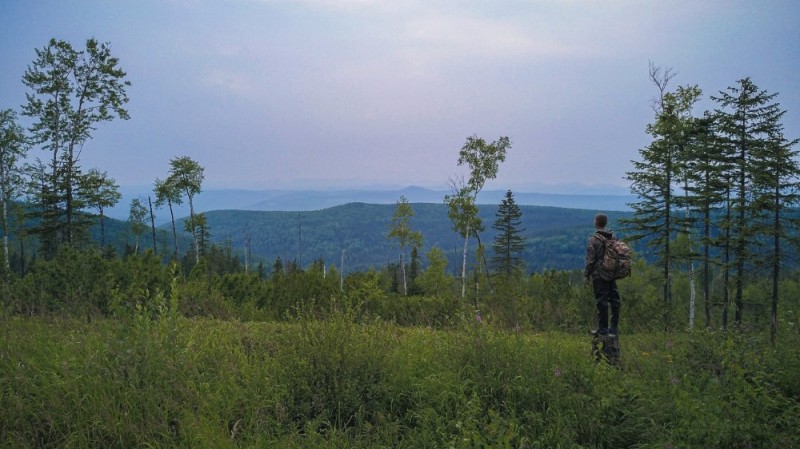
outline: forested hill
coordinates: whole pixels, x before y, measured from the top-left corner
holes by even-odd
[[[396,205],[352,203],[316,211],[290,212],[223,210],[205,212],[214,243],[230,245],[235,252],[243,252],[249,238],[253,260],[262,260],[268,267],[279,257],[284,261],[295,261],[304,267],[316,259],[337,266],[348,272],[383,266],[398,261],[399,249],[397,241],[388,239],[389,225]],[[593,231],[594,210],[521,205],[523,234],[527,241],[524,257],[528,271],[533,272],[545,269],[582,269],[587,235]],[[410,221],[411,229],[422,232],[424,245],[420,255],[424,265],[428,263],[425,254],[435,245],[445,252],[449,260],[449,269],[453,272],[459,269],[463,241],[452,229],[445,204],[413,203],[412,207],[415,214]],[[492,226],[496,219],[497,205],[481,205],[479,214],[485,227],[481,240],[488,249],[487,258],[492,256],[491,246],[496,234]],[[629,216],[629,212],[608,212],[612,228],[620,217]],[[469,256],[474,257],[476,243],[474,239],[470,242]]]
[[[410,186],[400,189],[383,188],[339,190],[335,189],[315,190],[238,190],[234,189],[206,190],[196,197],[195,209],[202,211],[229,209],[257,211],[307,211],[324,209],[356,202],[375,204],[393,205],[402,196],[412,203],[441,203],[447,191]],[[579,186],[573,188],[565,187],[561,193],[533,192],[514,191],[515,204],[581,209],[596,209],[608,211],[630,211],[629,203],[636,201],[636,197],[629,194],[621,194],[619,187],[610,186],[588,187]],[[130,201],[137,198],[146,203],[147,196],[152,194],[147,187],[129,187],[122,189],[122,199],[118,204],[106,210],[106,216],[127,221]],[[489,204],[500,204],[506,193],[506,190],[486,190],[479,194],[478,203]],[[172,204],[176,217],[189,216],[188,202],[178,205]],[[164,209],[156,210],[155,222],[162,225],[169,220],[169,212]]]

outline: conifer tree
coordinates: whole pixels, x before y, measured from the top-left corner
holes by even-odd
[[[665,325],[671,325],[672,289],[672,274],[675,251],[672,245],[674,237],[680,232],[685,232],[686,220],[675,213],[675,209],[681,205],[680,200],[676,200],[675,189],[678,182],[686,143],[687,118],[697,97],[692,89],[683,89],[673,93],[663,93],[655,121],[646,128],[654,139],[649,145],[639,150],[641,161],[632,161],[634,170],[627,173],[627,178],[631,183],[631,190],[640,200],[630,204],[634,212],[634,217],[621,221],[629,231],[631,241],[646,239],[648,246],[652,247],[658,256],[663,275],[663,298],[666,308]]]
[[[498,233],[492,245],[495,254],[492,260],[495,272],[510,279],[515,274],[521,272],[524,266],[522,256],[525,246],[525,238],[521,235],[526,229],[521,227],[521,211],[514,199],[512,191],[508,190],[498,209],[493,227]]]
[[[706,328],[710,326],[712,317],[710,289],[711,281],[711,265],[716,262],[711,258],[711,248],[719,242],[711,235],[712,227],[723,227],[715,218],[715,212],[725,205],[726,185],[724,175],[726,168],[726,159],[720,150],[715,132],[716,121],[713,114],[705,112],[703,117],[693,119],[689,133],[688,155],[684,169],[687,180],[689,206],[697,215],[696,225],[700,227],[702,251],[700,259],[702,265],[701,284],[704,307]]]
[[[8,109],[0,111],[0,201],[2,205],[3,251],[3,270],[10,271],[9,254],[9,210],[13,202],[19,194],[23,184],[21,164],[27,153],[28,147],[23,129],[16,121],[16,113],[12,110]]]
[[[702,92],[698,86],[693,86],[679,86],[674,94],[670,95],[670,101],[676,101],[678,105],[678,115],[674,131],[674,139],[677,155],[677,179],[683,190],[683,195],[676,197],[675,205],[684,210],[684,216],[682,217],[683,229],[679,235],[680,239],[684,244],[681,251],[676,251],[676,258],[682,259],[686,262],[689,272],[689,328],[694,328],[696,297],[694,261],[699,257],[694,248],[692,226],[696,220],[693,205],[696,200],[693,194],[693,175],[695,162],[695,143],[693,137],[696,119],[692,114],[693,106],[700,98]]]
[[[783,135],[782,125],[778,125],[775,129],[770,131],[766,144],[759,150],[754,162],[754,209],[760,213],[757,234],[772,239],[767,244],[767,251],[762,255],[763,261],[769,269],[771,280],[771,340],[774,345],[777,332],[777,315],[781,267],[785,257],[782,245],[782,241],[789,240],[797,244],[798,217],[790,211],[800,203],[800,166],[797,159],[799,152],[794,148],[800,139],[789,140]]]
[[[630,205],[634,211],[634,218],[620,220],[630,231],[629,240],[648,239],[648,245],[654,248],[659,257],[664,279],[663,294],[667,317],[669,317],[672,298],[671,278],[672,262],[671,243],[674,226],[672,214],[673,204],[673,184],[675,176],[677,156],[672,141],[674,135],[669,131],[676,120],[675,101],[671,105],[666,105],[669,81],[676,75],[671,67],[663,68],[649,62],[649,77],[659,93],[652,106],[655,116],[655,122],[647,125],[647,132],[654,137],[653,142],[639,151],[642,161],[632,161],[634,170],[626,175],[631,184],[630,190],[641,200]]]
[[[419,246],[415,245],[412,245],[410,256],[408,279],[409,283],[409,294],[416,295],[420,293],[419,288],[416,283],[416,281],[420,274],[421,270],[419,252]]]
[[[756,245],[755,237],[760,214],[758,207],[754,207],[753,198],[760,186],[754,185],[755,180],[764,179],[759,172],[760,164],[756,161],[767,153],[769,145],[773,145],[781,130],[780,120],[784,112],[774,100],[777,94],[760,90],[748,77],[738,81],[736,85],[719,92],[719,96],[711,97],[721,106],[716,112],[718,120],[720,137],[724,150],[731,159],[730,177],[732,181],[733,197],[732,209],[733,217],[730,224],[733,272],[735,292],[734,300],[735,308],[735,323],[741,324],[744,302],[743,296],[747,265],[750,260]]]

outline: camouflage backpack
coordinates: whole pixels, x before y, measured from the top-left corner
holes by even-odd
[[[601,278],[607,281],[621,279],[630,276],[632,261],[630,247],[624,242],[614,238],[609,239],[599,233],[595,233],[595,236],[603,243],[604,249],[602,260],[597,269]]]

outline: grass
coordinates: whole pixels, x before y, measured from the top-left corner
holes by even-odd
[[[168,317],[84,322],[55,318],[3,317],[0,357],[0,447],[150,448],[171,447],[370,448],[374,447],[621,448],[710,448],[799,447],[800,401],[800,336],[785,332],[774,349],[758,335],[699,332],[678,335],[640,334],[621,337],[622,362],[619,368],[596,362],[590,356],[590,336],[559,333],[527,334],[501,332],[484,325],[469,324],[447,331],[363,321],[343,311],[325,320],[305,319],[279,324]]]

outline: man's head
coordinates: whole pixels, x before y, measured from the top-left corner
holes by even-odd
[[[602,229],[606,227],[608,221],[608,217],[605,214],[599,213],[595,216],[594,222],[597,229]]]

